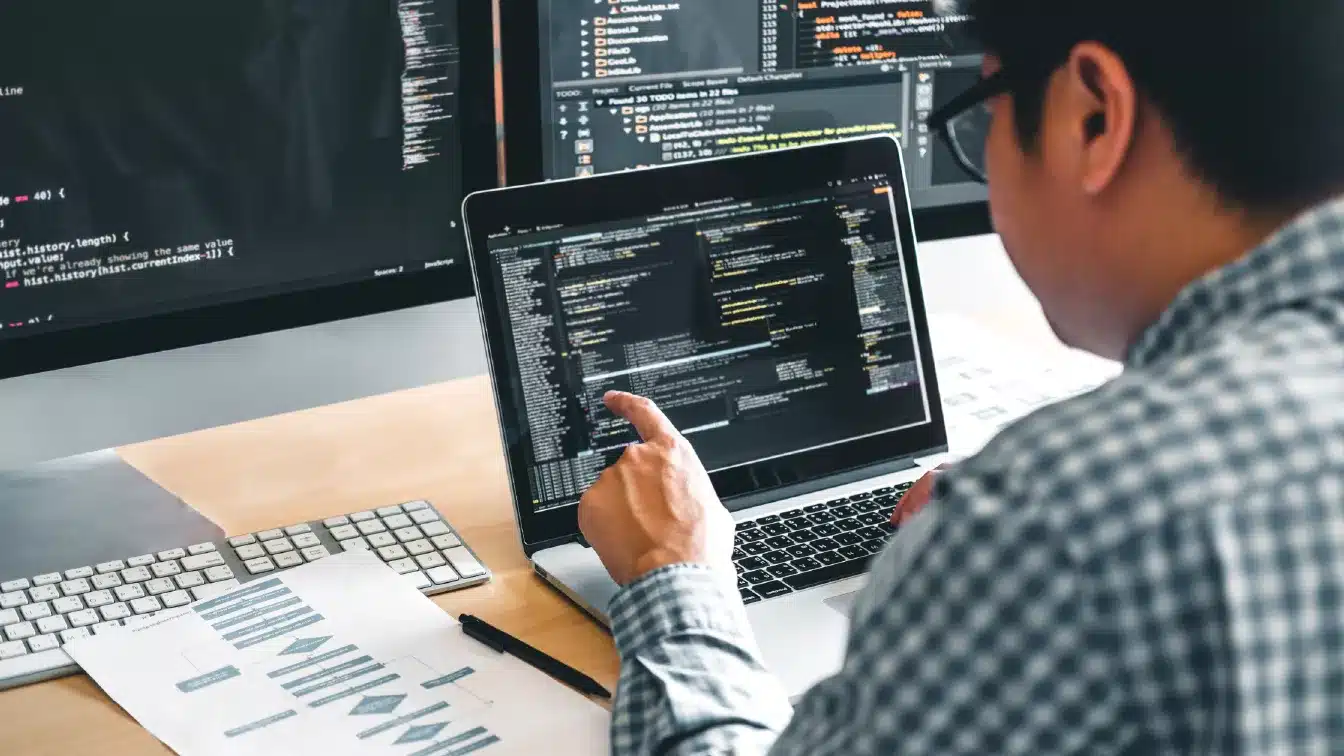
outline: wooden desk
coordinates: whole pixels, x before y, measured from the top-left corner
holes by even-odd
[[[486,585],[434,598],[450,613],[475,613],[591,675],[612,689],[619,664],[609,635],[533,575],[518,542],[488,380],[483,376],[121,448],[123,458],[222,526],[231,535],[423,498],[433,502],[493,571],[494,579]],[[102,756],[169,752],[105,696],[85,675],[0,692],[0,754],[49,755],[98,754]]]

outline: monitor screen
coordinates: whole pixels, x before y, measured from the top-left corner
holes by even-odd
[[[455,0],[178,0],[94,1],[5,0],[0,6],[0,341],[374,279],[420,274],[466,262],[458,209],[464,188],[459,102],[459,11]]]
[[[982,57],[965,32],[968,20],[958,0],[688,0],[668,3],[654,0],[538,0],[543,171],[546,178],[561,178],[880,133],[895,135],[905,149],[912,206],[917,210],[985,202],[987,190],[968,176],[925,124],[930,113],[977,81]]]
[[[501,403],[506,428],[520,429],[522,465],[529,477],[533,514],[570,506],[635,437],[632,427],[605,408],[601,399],[608,389],[633,392],[653,399],[691,441],[718,483],[723,473],[869,439],[889,444],[878,437],[931,422],[929,376],[920,352],[906,251],[898,227],[898,213],[907,212],[899,178],[867,171],[807,188],[783,187],[771,192],[735,193],[720,186],[702,188],[699,199],[620,219],[491,233],[486,249],[495,310],[489,317],[503,324],[497,384],[513,390]]]

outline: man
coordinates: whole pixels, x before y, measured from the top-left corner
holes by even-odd
[[[1344,3],[1328,0],[1257,3],[1175,0],[1150,8],[1115,0],[979,0],[971,8],[988,55],[983,88],[992,116],[985,150],[994,220],[1012,260],[1064,342],[1126,362],[1125,375],[1090,394],[1046,409],[1008,428],[981,453],[938,475],[927,507],[893,538],[897,547],[917,529],[929,533],[902,575],[893,559],[879,557],[855,608],[844,668],[790,706],[759,662],[733,583],[732,527],[692,449],[655,407],[640,398],[613,394],[608,404],[635,424],[644,439],[594,485],[580,505],[580,526],[622,589],[610,608],[622,669],[612,732],[615,753],[932,754],[1140,754],[1329,753],[1344,749],[1344,55]],[[914,494],[901,504],[908,515],[925,503]]]

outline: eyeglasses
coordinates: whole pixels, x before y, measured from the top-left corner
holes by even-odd
[[[992,122],[992,112],[988,100],[1009,90],[1012,84],[1002,69],[970,88],[929,116],[928,125],[946,144],[962,169],[978,182],[988,183],[986,160],[986,142]]]

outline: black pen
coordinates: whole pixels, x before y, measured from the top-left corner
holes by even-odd
[[[502,653],[507,653],[587,695],[608,699],[612,697],[610,692],[592,678],[510,635],[471,615],[463,614],[459,619],[466,635]]]

